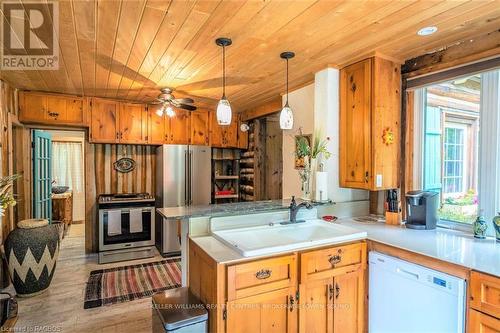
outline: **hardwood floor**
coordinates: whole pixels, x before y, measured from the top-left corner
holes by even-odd
[[[67,333],[80,332],[151,332],[151,299],[148,298],[90,309],[83,309],[85,288],[89,273],[93,270],[127,265],[129,262],[124,262],[102,265],[97,265],[97,255],[86,255],[84,251],[84,225],[80,224],[71,226],[69,233],[62,241],[61,249],[53,281],[48,291],[41,295],[30,298],[18,298],[19,306],[19,317],[14,329],[21,331],[30,331],[34,327],[46,326],[46,331]],[[143,260],[132,261],[136,263],[156,261],[162,258],[158,255],[157,257]]]

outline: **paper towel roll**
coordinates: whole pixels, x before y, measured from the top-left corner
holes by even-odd
[[[322,201],[327,201],[328,199],[328,186],[327,188],[328,173],[324,171],[318,171],[316,173],[315,200],[319,202]]]

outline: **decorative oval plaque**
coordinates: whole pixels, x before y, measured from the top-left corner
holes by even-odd
[[[113,164],[115,170],[122,173],[127,173],[132,171],[135,169],[136,163],[133,159],[126,157],[123,158],[121,158],[115,162]]]

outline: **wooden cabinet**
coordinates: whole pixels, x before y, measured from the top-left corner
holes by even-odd
[[[364,330],[365,309],[366,243],[360,242],[332,247],[227,265],[220,264],[214,261],[191,240],[189,246],[189,268],[188,273],[190,290],[206,304],[218,305],[209,309],[210,332],[296,332],[313,333],[317,332],[360,333]]]
[[[173,144],[190,144],[190,111],[179,109],[175,109],[175,116],[171,117],[166,117],[166,121],[168,122],[168,129],[169,139],[168,143]]]
[[[82,97],[61,95],[26,92],[21,92],[19,95],[20,109],[19,118],[21,122],[45,124],[51,125],[85,126],[85,121],[86,99]]]
[[[90,139],[91,142],[96,143],[119,143],[119,128],[118,130],[119,123],[118,119],[119,111],[119,102],[111,100],[96,98],[92,98],[91,103]]]
[[[198,109],[198,110],[191,112],[190,127],[190,141],[192,145],[209,145],[209,140],[210,135],[209,130],[209,118],[210,118],[208,110],[202,110]]]
[[[468,328],[467,332],[472,333],[496,333],[500,332],[500,319],[488,315],[472,309],[469,311]]]
[[[137,144],[142,143],[147,143],[148,137],[148,120],[146,106],[142,104],[124,103],[120,103],[119,116],[118,118],[119,122],[118,132],[119,130],[119,141],[122,143],[133,143]]]
[[[356,63],[341,69],[340,74],[340,185],[344,187],[373,190],[379,190],[395,188],[399,187],[399,176],[398,171],[400,143],[400,115],[401,93],[401,77],[399,65],[388,60],[377,57],[373,57]]]
[[[226,306],[227,315],[226,332],[253,333],[266,333],[270,332],[291,333],[297,332],[297,308],[295,304],[296,291],[295,287],[280,289],[228,302]]]
[[[470,278],[469,291],[470,298],[469,307],[469,332],[473,333],[500,332],[500,278],[493,276],[473,271],[472,270]]]
[[[190,144],[190,112],[185,110],[175,109],[175,117],[169,117],[164,114],[158,116],[157,111],[163,106],[159,105],[154,106],[150,106],[148,111],[149,125],[148,144]]]
[[[210,138],[211,146],[215,147],[224,148],[238,148],[238,122],[233,119],[230,125],[222,126],[217,123],[216,114],[215,112],[210,112]]]
[[[97,98],[93,98],[91,102],[90,140],[94,143],[115,143],[138,144],[142,144],[147,142],[148,134],[147,136],[148,123],[147,110],[144,104],[122,103],[117,101]]]
[[[301,271],[300,276],[300,295],[299,332],[357,332],[363,332],[366,258],[366,243],[356,243],[342,246],[301,253],[300,258]]]

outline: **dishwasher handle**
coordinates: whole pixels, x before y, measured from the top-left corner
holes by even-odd
[[[396,270],[396,272],[401,274],[409,276],[417,280],[419,280],[419,274],[409,271],[405,269],[399,268],[399,266]]]

